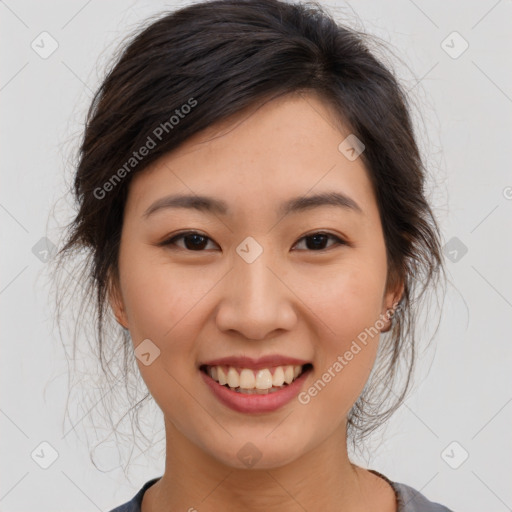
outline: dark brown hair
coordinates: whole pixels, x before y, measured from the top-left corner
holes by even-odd
[[[82,322],[88,305],[94,305],[94,314],[84,322],[95,326],[95,345],[104,373],[109,379],[126,381],[137,372],[129,335],[114,322],[107,299],[109,283],[117,276],[118,254],[125,202],[132,177],[200,131],[248,107],[285,94],[313,91],[326,101],[341,124],[366,145],[361,157],[371,178],[383,226],[388,258],[388,285],[403,281],[404,292],[390,331],[382,337],[376,364],[366,387],[349,414],[348,435],[355,443],[385,421],[403,401],[409,388],[415,357],[415,307],[427,289],[431,288],[443,269],[439,229],[425,196],[426,173],[414,135],[406,94],[394,75],[369,49],[369,36],[339,24],[316,2],[296,4],[274,0],[218,0],[194,4],[173,12],[163,14],[138,31],[115,58],[90,106],[79,152],[73,191],[79,209],[67,228],[65,242],[54,261],[56,271],[62,275],[68,261],[81,262],[71,275],[78,280],[84,308],[79,310]],[[156,143],[140,161],[127,163],[140,148],[148,145],[148,136]],[[398,392],[393,389],[402,362],[404,370]],[[130,397],[140,405],[148,396],[147,392],[141,400]]]

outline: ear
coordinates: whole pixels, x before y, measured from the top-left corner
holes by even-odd
[[[123,328],[128,329],[128,324],[126,312],[120,289],[119,280],[117,276],[112,273],[109,275],[107,289],[108,300],[115,317],[117,321]]]
[[[397,280],[394,285],[387,287],[389,288],[384,295],[382,307],[381,314],[380,318],[385,322],[385,326],[381,330],[382,333],[387,332],[391,329],[393,317],[395,311],[403,295],[404,291],[404,284],[403,280]]]

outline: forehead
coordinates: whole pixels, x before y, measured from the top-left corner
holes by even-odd
[[[128,201],[141,215],[157,199],[172,193],[211,195],[223,198],[228,205],[235,205],[229,210],[234,214],[242,214],[244,209],[252,212],[269,208],[290,198],[330,191],[340,192],[350,197],[366,212],[375,211],[375,202],[368,174],[361,158],[348,159],[338,146],[351,134],[340,125],[331,107],[317,95],[300,93],[281,97],[249,108],[191,137],[177,149],[161,158],[149,168],[133,177]]]

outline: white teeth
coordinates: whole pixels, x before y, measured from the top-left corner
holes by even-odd
[[[248,369],[243,369],[240,374],[240,388],[247,389],[253,389],[255,386],[256,380],[253,371]]]
[[[230,367],[227,374],[227,384],[232,388],[240,387],[239,386],[240,384],[239,379],[239,375],[235,368],[231,367]]]
[[[220,366],[215,368],[217,368],[217,379],[219,383],[219,384],[223,385],[227,384],[227,378],[224,369]]]
[[[274,392],[282,388],[285,384],[291,384],[302,372],[302,365],[286,365],[277,367],[254,370],[246,368],[238,369],[234,367],[218,366],[207,367],[207,374],[222,385],[227,385],[232,388],[245,394],[253,394],[251,393],[265,394]]]
[[[256,389],[262,390],[271,389],[273,382],[272,375],[269,369],[262,369],[257,372],[255,385]]]
[[[283,368],[279,366],[275,370],[273,375],[272,382],[273,386],[281,386],[283,385],[285,380]]]
[[[284,368],[284,373],[285,381],[288,385],[289,384],[293,381],[294,375],[294,370],[293,366],[289,365]]]

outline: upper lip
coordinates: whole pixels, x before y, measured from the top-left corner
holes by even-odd
[[[200,366],[206,365],[207,366],[228,366],[244,368],[257,370],[259,369],[277,366],[294,365],[304,365],[309,363],[309,361],[282,355],[269,355],[256,359],[245,356],[237,356],[225,357],[203,362]]]

